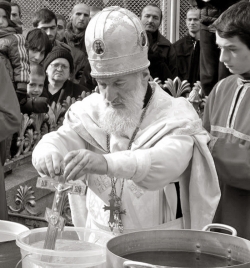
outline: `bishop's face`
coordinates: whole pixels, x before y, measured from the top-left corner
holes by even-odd
[[[112,78],[107,78],[97,79],[97,81],[100,92],[104,98],[104,99],[106,103],[107,107],[111,107],[115,109],[125,109],[126,107],[128,95],[129,97],[135,90],[135,88],[137,80],[137,76],[134,74],[128,74],[130,75],[126,75]]]
[[[146,88],[142,84],[142,73],[137,73],[111,78],[97,79],[97,81],[100,93],[103,97],[103,106],[100,113],[100,124],[103,129],[110,134],[113,133],[120,134],[126,132],[128,129],[135,128],[139,122],[140,117],[143,105],[144,97],[146,92]]]

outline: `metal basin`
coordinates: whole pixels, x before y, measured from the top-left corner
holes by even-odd
[[[158,230],[142,231],[126,234],[113,238],[107,243],[106,259],[106,267],[111,268],[144,268],[142,267],[155,268],[182,267],[188,268],[199,267],[209,268],[220,267],[250,267],[250,241],[236,236],[236,230],[229,226],[218,224],[212,224],[205,227],[202,231],[188,230]],[[210,228],[223,229],[230,231],[232,235],[214,232],[210,232]]]

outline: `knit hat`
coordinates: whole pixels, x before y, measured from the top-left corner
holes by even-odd
[[[10,20],[11,14],[11,3],[10,5],[11,0],[7,1],[9,0],[0,0],[0,8],[4,10],[5,10],[7,18]]]
[[[70,73],[73,73],[74,69],[74,63],[73,58],[71,54],[71,52],[67,45],[66,45],[62,43],[59,45],[54,46],[50,53],[49,53],[45,59],[43,64],[44,68],[45,72],[46,71],[50,63],[55,60],[59,58],[63,58],[67,60],[68,60],[70,67]]]
[[[148,59],[148,42],[145,30],[139,18],[132,12],[126,9],[118,7],[109,7],[104,9],[91,19],[86,29],[85,38],[86,49],[88,54],[88,58],[91,66],[91,73],[92,77],[97,78],[114,77],[144,70],[148,67],[150,63]]]

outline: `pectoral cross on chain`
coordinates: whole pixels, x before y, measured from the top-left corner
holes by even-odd
[[[67,193],[82,195],[84,195],[86,190],[86,186],[81,186],[65,182],[65,178],[63,176],[59,176],[57,181],[48,177],[38,177],[36,188],[48,189],[55,192],[55,194],[53,202],[52,209],[46,208],[45,217],[48,223],[48,227],[45,239],[44,249],[50,249],[54,250],[56,242],[58,231],[63,231],[64,226],[65,224],[65,220],[62,216],[63,206],[64,200]]]
[[[109,200],[110,206],[106,206],[106,205],[103,207],[104,211],[109,210],[110,212],[110,217],[108,222],[111,232],[112,230],[112,233],[114,228],[118,228],[121,234],[123,232],[124,228],[123,224],[122,223],[121,216],[122,214],[126,214],[126,210],[124,209],[123,211],[121,208],[121,199],[112,191],[110,195],[109,194],[110,198]]]

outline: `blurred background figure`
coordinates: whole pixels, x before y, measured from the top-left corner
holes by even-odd
[[[153,4],[149,4],[142,9],[141,16],[141,21],[144,26],[147,33],[148,38],[149,42],[149,47],[148,56],[150,63],[149,70],[152,78],[158,78],[162,81],[169,79],[167,78],[174,79],[177,75],[177,63],[175,50],[171,43],[159,32],[159,28],[162,21],[162,11],[157,5]]]
[[[65,35],[67,42],[71,47],[75,47],[78,48],[86,54],[86,49],[84,40],[85,36],[85,31],[87,26],[89,22],[90,13],[90,9],[89,6],[83,3],[82,3],[75,5],[72,10],[70,21],[67,25],[67,27]]]
[[[94,17],[93,16],[100,12],[102,9],[102,7],[98,6],[90,6],[90,19]]]
[[[28,46],[29,61],[35,63],[42,64],[43,61],[51,50],[52,49],[52,45],[46,33],[41,29],[32,29],[34,30],[30,30],[27,34],[26,39]]]
[[[11,2],[11,20],[17,24],[21,29],[23,25],[23,24],[21,20],[22,16],[21,12],[21,8],[19,4],[15,2]]]
[[[0,56],[4,63],[8,71],[11,80],[16,91],[17,95],[20,105],[26,102],[27,98],[27,85],[29,81],[29,61],[27,52],[26,47],[25,39],[21,32],[20,28],[11,20],[11,8],[10,1],[5,1],[1,0],[0,3]]]
[[[52,11],[47,8],[43,8],[36,11],[33,17],[32,23],[35,28],[38,28],[44,30],[48,37],[52,45],[52,46],[56,45],[55,40],[56,40],[57,28],[57,20],[56,15]]]
[[[182,38],[173,44],[177,56],[178,76],[182,81],[186,80],[190,83],[191,87],[195,84],[194,83],[200,80],[200,41],[200,11],[194,8],[189,10],[188,11],[186,17],[186,24],[188,29],[188,33]]]
[[[61,42],[68,43],[66,42],[65,33],[67,22],[64,16],[60,14],[56,14],[57,22],[57,30],[56,39]]]
[[[233,4],[238,2],[241,0],[224,0],[220,1],[216,0],[189,0],[190,4],[199,8],[201,12],[201,16],[200,45],[200,77],[202,89],[205,95],[208,96],[215,85],[218,81],[230,75],[230,73],[226,67],[219,61],[220,51],[216,43],[215,29],[211,26],[216,19],[229,7]]]
[[[84,87],[69,80],[70,76],[74,71],[74,65],[73,58],[69,49],[65,47],[59,46],[55,46],[52,50],[48,55],[44,61],[44,69],[46,73],[47,79],[46,77],[45,83],[44,90],[41,97],[46,97],[50,106],[53,102],[62,104],[65,99],[69,96],[77,99],[81,94],[84,91],[88,92],[88,89]]]

